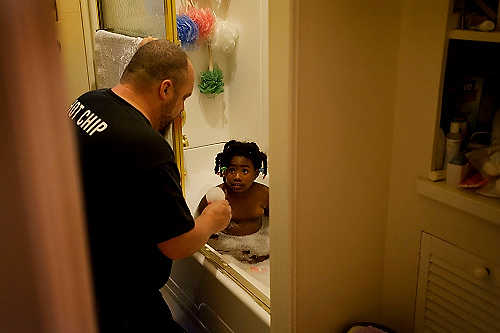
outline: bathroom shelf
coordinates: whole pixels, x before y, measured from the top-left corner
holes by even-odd
[[[422,178],[418,178],[416,183],[417,193],[450,206],[466,212],[496,224],[500,226],[500,199],[489,198],[467,191],[458,189],[447,185],[445,181],[435,182]]]
[[[487,42],[500,43],[500,32],[495,31],[493,32],[485,32],[469,30],[462,30],[456,29],[448,32],[448,38],[450,39],[467,40],[474,41]]]

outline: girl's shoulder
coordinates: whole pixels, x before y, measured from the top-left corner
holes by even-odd
[[[266,185],[256,182],[254,182],[254,186],[256,189],[257,190],[263,192],[269,192],[269,187]]]
[[[267,199],[269,196],[269,187],[266,185],[259,183],[255,182],[253,186],[253,192],[259,197],[267,200]]]

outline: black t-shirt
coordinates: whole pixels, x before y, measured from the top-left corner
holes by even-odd
[[[171,147],[138,110],[107,88],[86,93],[77,99],[68,110],[68,115],[75,125],[79,147],[90,250],[98,311],[104,313],[108,309],[131,311],[135,308],[144,308],[150,296],[156,293],[169,279],[172,261],[158,251],[157,244],[187,232],[194,227],[194,221],[183,197],[178,170]]]

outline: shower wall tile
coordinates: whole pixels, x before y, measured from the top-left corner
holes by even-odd
[[[207,70],[209,62],[207,46],[204,44],[192,50],[187,51],[195,69],[195,87],[192,97],[186,101],[186,110],[187,118],[183,131],[188,137],[190,148],[227,141],[233,139],[256,141],[262,149],[266,150],[268,145],[268,49],[267,1],[231,1],[227,16],[227,20],[239,27],[239,41],[234,53],[230,56],[214,51],[214,63],[220,67],[224,74],[225,89],[224,93],[215,97],[208,97],[199,93],[197,86],[201,72]],[[211,1],[212,6],[217,1]]]
[[[184,157],[186,176],[186,200],[193,215],[200,201],[206,193],[211,187],[216,186],[222,182],[222,178],[214,173],[215,161],[215,156],[224,149],[224,143],[189,149],[184,150]]]

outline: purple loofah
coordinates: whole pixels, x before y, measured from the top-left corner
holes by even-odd
[[[190,46],[194,44],[198,38],[199,34],[199,30],[197,25],[189,16],[185,15],[179,15],[176,20],[178,37],[181,42],[182,46],[185,47]]]

